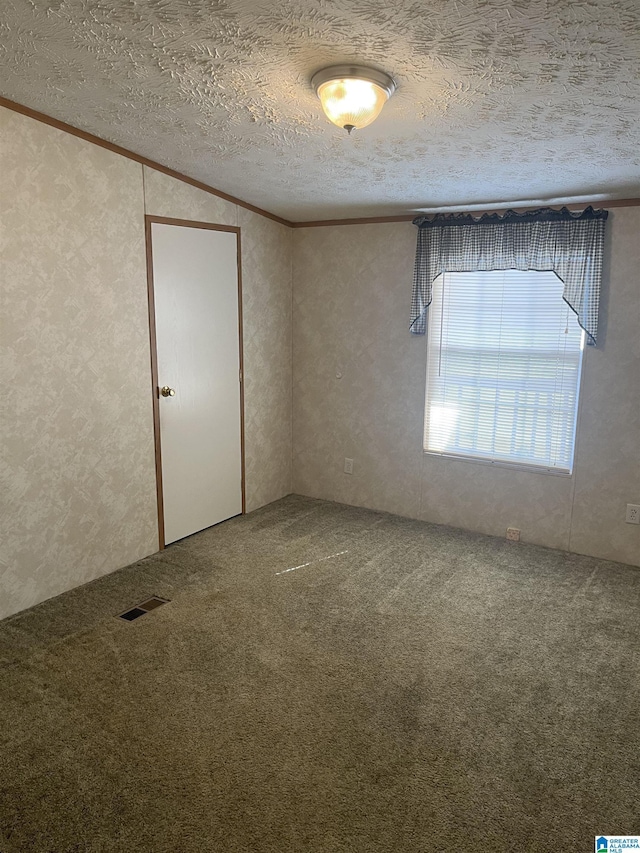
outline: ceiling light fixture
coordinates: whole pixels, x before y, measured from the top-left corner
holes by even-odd
[[[396,86],[394,80],[386,73],[374,69],[358,66],[338,65],[322,69],[313,75],[311,82],[321,102],[324,112],[331,122],[345,129],[350,135],[354,128],[360,129],[372,123],[380,113],[385,103],[395,90]]]

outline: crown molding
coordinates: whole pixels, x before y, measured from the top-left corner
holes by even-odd
[[[451,210],[450,213],[469,213],[474,216],[486,213],[502,213],[510,209],[520,212],[534,211],[544,207],[555,209],[567,208],[571,210],[581,210],[592,205],[595,209],[636,206],[640,206],[640,198],[631,198],[627,199],[620,199],[589,201],[582,201],[578,203],[564,203],[547,205],[540,203],[536,205],[521,207],[509,205],[478,207],[474,205],[472,210],[459,209]],[[345,225],[358,225],[387,223],[410,222],[420,216],[428,216],[450,211],[440,210],[432,212],[427,211],[418,211],[414,213],[405,215],[353,218],[290,222],[290,227],[295,229],[300,228],[321,227]]]

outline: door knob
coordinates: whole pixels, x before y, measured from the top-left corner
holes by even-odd
[[[175,389],[171,388],[170,387],[165,385],[160,390],[160,394],[164,397],[171,397],[175,396],[176,392]]]

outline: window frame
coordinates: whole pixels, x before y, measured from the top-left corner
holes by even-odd
[[[432,457],[513,470],[569,478],[573,476],[578,439],[578,427],[582,402],[582,385],[585,351],[587,343],[587,333],[581,328],[580,354],[578,361],[578,374],[576,384],[576,403],[572,427],[573,431],[572,449],[569,470],[527,461],[520,461],[505,459],[492,459],[485,457],[451,451],[430,450],[425,447],[427,434],[427,409],[429,402],[429,369],[430,341],[433,327],[437,321],[434,317],[433,304],[431,304],[427,313],[427,325],[425,339],[426,358],[424,387],[425,391],[423,411],[422,447],[423,454]],[[436,277],[432,284],[433,288],[442,287],[440,280],[444,275],[455,275],[455,271],[445,271]],[[471,270],[467,271],[486,275],[504,270]],[[533,273],[551,272],[562,281],[553,270],[527,270]]]

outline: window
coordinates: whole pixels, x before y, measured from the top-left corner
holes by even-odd
[[[563,282],[552,272],[506,270],[485,272],[444,272],[433,282],[433,300],[428,313],[428,349],[424,449],[431,453],[521,465],[570,474],[572,468],[577,408],[584,335],[573,312],[563,300]]]

